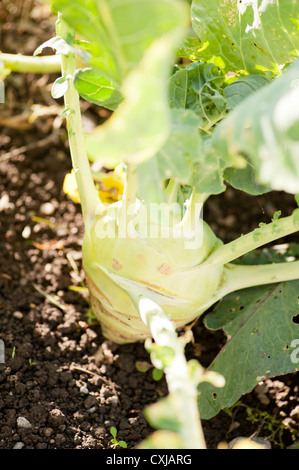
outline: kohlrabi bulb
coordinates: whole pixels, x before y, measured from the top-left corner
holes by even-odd
[[[83,245],[83,263],[86,275],[86,279],[91,295],[92,306],[100,322],[104,336],[118,343],[133,342],[143,340],[151,334],[141,319],[134,302],[134,295],[139,292],[155,301],[178,327],[187,324],[202,313],[201,307],[213,296],[219,284],[222,272],[222,266],[217,266],[201,272],[200,265],[220,242],[208,225],[200,219],[195,233],[184,223],[176,222],[168,226],[164,223],[156,223],[150,215],[146,220],[142,217],[138,219],[136,212],[127,217],[124,224],[121,202],[109,205],[105,212],[99,216],[89,232],[85,234]],[[140,202],[138,212],[149,213]]]

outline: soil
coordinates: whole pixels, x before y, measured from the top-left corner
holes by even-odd
[[[108,449],[112,447],[110,427],[115,426],[118,431],[117,438],[125,441],[129,447],[134,447],[153,431],[144,418],[144,408],[168,393],[164,378],[157,382],[152,378],[152,370],[138,372],[135,361],[150,361],[142,343],[118,346],[102,338],[100,325],[90,319],[87,298],[78,290],[71,290],[70,286],[80,287],[84,281],[81,253],[83,226],[80,206],[73,203],[62,191],[64,176],[71,168],[64,121],[58,116],[62,102],[51,99],[50,90],[56,75],[13,74],[6,79],[6,103],[1,105],[0,128],[0,338],[5,344],[5,363],[0,364],[0,449]],[[220,442],[254,434],[270,439],[272,448],[291,446],[295,428],[298,438],[299,374],[290,374],[278,378],[269,379],[261,384],[228,413],[223,411],[209,421],[202,420],[208,449],[215,449]],[[205,219],[225,242],[256,227],[257,222],[269,222],[275,210],[281,210],[283,215],[289,215],[295,207],[293,197],[285,193],[273,192],[263,196],[252,197],[228,187],[224,195],[212,197],[205,209]],[[32,54],[36,47],[54,35],[55,21],[47,6],[35,1],[3,1],[0,5],[0,49],[4,52]],[[207,331],[200,319],[193,328],[194,342],[187,347],[188,356],[197,358],[204,367],[208,366],[227,340],[221,331]],[[105,111],[83,103],[84,126],[93,126],[105,118]],[[255,410],[255,418],[248,419],[250,410]]]

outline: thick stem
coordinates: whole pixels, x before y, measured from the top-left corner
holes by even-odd
[[[127,231],[129,224],[129,217],[134,215],[134,208],[136,200],[137,194],[137,181],[136,168],[133,164],[128,164],[127,169],[126,180],[124,190],[122,197],[122,205],[119,212],[118,223],[118,233],[120,237],[130,237],[130,235]]]
[[[224,267],[224,276],[225,282],[222,289],[220,287],[221,295],[222,296],[240,289],[269,284],[299,279],[299,261],[295,261],[291,262],[287,262],[259,265],[248,265],[248,266],[229,264]]]
[[[137,194],[137,183],[136,166],[132,164],[129,163],[127,166],[126,185],[125,183],[124,194],[124,196],[128,204],[134,204],[136,200]]]
[[[206,311],[218,301],[227,295],[238,290],[257,286],[299,279],[299,261],[295,261],[291,262],[286,262],[261,265],[246,265],[228,264],[224,266],[221,284],[213,297],[211,297],[207,303],[203,305],[198,313],[198,316]]]
[[[209,266],[223,265],[229,263],[234,260],[255,249],[273,241],[289,235],[299,230],[299,228],[294,216],[291,216],[276,220],[266,225],[266,224],[245,235],[244,235],[233,241],[216,248],[207,259],[199,268],[203,269]]]
[[[67,55],[62,55],[61,61],[62,75],[68,79],[68,88],[64,96],[64,100],[66,109],[66,119],[72,162],[76,178],[85,225],[89,225],[93,220],[96,213],[102,211],[101,203],[95,188],[85,147],[85,142],[82,123],[79,96],[74,86],[73,79],[76,69],[75,55],[72,52]],[[59,32],[61,36],[69,41],[71,37],[75,38],[74,32],[60,18]]]
[[[2,62],[2,64],[12,72],[33,73],[59,73],[61,69],[61,59],[59,55],[55,55],[39,57],[25,56],[26,55],[16,54],[0,53],[0,66]]]
[[[168,204],[172,204],[177,202],[178,195],[178,191],[180,187],[180,185],[178,181],[174,179],[171,179],[168,184],[166,191],[167,196],[167,200]]]
[[[184,352],[184,344],[178,337],[174,326],[158,305],[149,299],[141,297],[138,305],[141,317],[145,324],[149,327],[155,343],[163,347],[167,346],[173,350],[174,354],[172,362],[164,370],[170,393],[174,396],[177,404],[177,409],[178,417],[181,423],[179,434],[186,449],[205,449],[206,446],[197,405],[197,384],[190,378],[190,374]]]
[[[205,194],[200,194],[193,191],[189,199],[186,212],[184,217],[182,220],[181,225],[185,227],[190,230],[190,232],[197,230],[198,225],[198,221],[203,208],[203,205],[206,199],[207,195]]]

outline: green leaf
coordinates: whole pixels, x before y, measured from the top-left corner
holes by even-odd
[[[77,33],[81,37],[90,42],[89,52],[92,56],[89,64],[98,68],[101,75],[119,85],[128,74],[140,61],[146,51],[153,41],[179,26],[179,31],[182,18],[186,18],[187,12],[187,5],[183,2],[175,0],[133,0],[128,1],[110,0],[72,0],[52,0],[53,11],[62,13],[62,17]]]
[[[247,97],[264,86],[270,82],[265,76],[258,74],[253,74],[242,77],[235,81],[231,83],[224,89],[224,93],[226,97],[227,101],[228,109],[231,110],[233,109]]]
[[[177,57],[184,58],[186,58],[194,62],[196,61],[200,61],[201,59],[200,51],[201,47],[198,38],[194,37],[186,37],[182,42],[177,51]]]
[[[224,74],[213,64],[207,64],[199,62],[195,62],[178,70],[170,79],[169,93],[170,105],[174,107],[194,110],[202,120],[201,127],[205,129],[209,129],[221,118],[226,114],[227,106],[226,98],[222,89],[225,78]]]
[[[154,368],[152,374],[154,380],[156,381],[160,381],[162,378],[164,373],[162,369],[160,369]]]
[[[53,84],[51,91],[51,94],[54,99],[62,98],[68,89],[68,79],[65,77],[58,77]]]
[[[69,53],[73,53],[79,57],[84,62],[88,62],[90,55],[83,46],[85,45],[84,41],[75,41],[76,44],[81,46],[81,49],[73,47],[71,40],[68,42],[59,36],[55,36],[42,44],[34,51],[33,56],[39,55],[43,50],[45,48],[51,48],[55,50],[56,54],[68,55]]]
[[[247,160],[247,166],[241,169],[237,168],[229,168],[225,169],[223,174],[225,181],[229,183],[233,188],[242,190],[247,193],[253,195],[259,195],[264,194],[272,190],[270,185],[264,185],[259,183],[256,178],[256,172],[254,168]]]
[[[263,186],[270,187],[274,190],[283,190],[290,193],[297,193],[299,189],[299,161],[298,157],[299,133],[299,61],[296,61],[293,65],[289,66],[283,74],[241,102],[217,127],[212,138],[212,145],[217,153],[221,153],[224,158],[231,158],[231,156],[244,155],[248,163],[252,167],[256,183]],[[247,189],[245,185],[238,183],[239,189]]]
[[[244,71],[250,73],[272,72],[278,74],[283,66],[298,57],[299,43],[299,2],[291,0],[266,1],[241,1],[193,0],[192,5],[192,23],[194,29],[201,41],[201,59],[216,63],[226,71]]]
[[[117,434],[117,430],[113,425],[110,429],[110,432],[114,439],[116,438]]]
[[[137,166],[136,171],[138,190],[139,197],[144,200],[146,204],[155,203],[161,203],[166,202],[165,186],[164,173],[162,172],[157,160],[154,155],[154,157],[141,163]],[[155,181],[155,185],[153,185],[153,181]]]
[[[202,383],[199,387],[199,408],[202,419],[209,419],[218,413],[221,409],[232,406],[242,395],[250,392],[258,382],[267,377],[274,377],[299,370],[299,365],[294,353],[294,345],[293,340],[299,337],[299,326],[295,320],[298,315],[298,302],[299,280],[276,284],[261,286],[241,290],[228,295],[221,300],[212,313],[208,314],[204,320],[208,329],[218,329],[222,328],[228,337],[228,341],[208,369],[210,371],[216,371],[225,377],[226,383],[224,387],[218,389],[208,383]],[[290,255],[288,251],[282,256],[275,251],[267,250],[260,254],[256,252],[249,254],[243,259],[243,263],[254,264],[272,262],[276,260],[284,261]]]
[[[115,110],[122,100],[121,94],[114,84],[109,80],[104,77],[100,76],[96,69],[92,68],[78,70],[75,75],[75,79],[74,83],[77,90],[81,97],[87,101],[93,103],[111,110]]]
[[[118,445],[123,448],[127,448],[127,443],[124,441],[120,440],[119,442],[118,440]]]
[[[170,114],[170,132],[169,137],[161,149],[156,154],[157,163],[160,169],[161,175],[165,178],[174,178],[182,184],[188,184],[192,173],[193,162],[198,161],[200,157],[200,151],[201,139],[199,133],[199,128],[201,121],[197,114],[191,110],[177,109],[171,109]]]
[[[61,54],[68,55],[72,48],[63,38],[55,36],[42,44],[34,51],[33,56],[40,55],[38,54],[42,53],[43,49],[48,47],[53,49],[57,52],[55,53]]]
[[[202,143],[200,155],[200,160],[194,164],[192,177],[190,183],[199,193],[218,194],[224,191],[226,187],[224,184],[224,172],[228,167],[240,168],[244,168],[245,164],[244,158],[237,155],[224,155],[212,146],[212,138],[208,137]]]
[[[188,109],[170,108],[170,130],[168,138],[161,148],[150,161],[146,161],[140,164],[137,169],[139,192],[142,199],[152,202],[164,202],[165,198],[165,193],[164,184],[166,179],[171,178],[183,185],[190,185],[199,193],[218,194],[225,190],[225,186],[223,182],[223,174],[225,169],[229,166],[242,166],[243,162],[234,157],[229,157],[224,159],[220,153],[216,153],[210,145],[210,137],[203,139],[199,131],[202,120],[194,110]],[[153,180],[156,181],[156,185],[151,184]]]
[[[124,82],[121,90],[124,100],[110,119],[104,124],[96,128],[92,135],[87,136],[86,143],[88,155],[92,161],[100,159],[106,167],[113,168],[121,161],[136,165],[154,156],[160,149],[167,139],[170,131],[170,120],[168,104],[168,96],[167,79],[172,58],[173,43],[176,37],[169,35],[155,41],[145,54],[138,67],[133,70]]]

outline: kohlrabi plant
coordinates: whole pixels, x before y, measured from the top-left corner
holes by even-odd
[[[105,337],[119,344],[144,340],[155,367],[164,370],[169,388],[169,396],[146,410],[151,425],[165,430],[153,434],[150,442],[141,445],[189,448],[205,448],[205,443],[199,417],[209,418],[250,390],[263,378],[296,371],[298,360],[294,349],[299,341],[298,325],[295,320],[298,313],[299,267],[297,244],[280,253],[276,249],[257,251],[260,247],[297,232],[299,228],[299,208],[285,218],[277,211],[269,224],[258,223],[254,231],[224,245],[204,220],[204,210],[207,199],[226,190],[226,183],[253,196],[277,189],[291,193],[298,203],[299,176],[299,2],[295,0],[243,0],[224,2],[216,0],[194,0],[191,4],[182,0],[134,0],[123,2],[116,0],[52,0],[53,12],[58,15],[56,36],[36,50],[36,56],[47,46],[53,48],[61,59],[61,77],[56,80],[52,89],[53,98],[64,98],[70,151],[84,220],[83,263],[92,306]],[[184,347],[190,339],[189,329],[180,335],[176,329],[188,325],[214,305],[216,309],[205,317],[208,328],[223,328],[230,339],[207,372],[195,361],[186,361]],[[111,117],[88,135],[83,132],[79,97],[111,111]],[[110,179],[118,182],[117,200],[108,202],[101,198],[95,184],[96,171],[108,171]],[[37,64],[40,57],[30,59]]]

